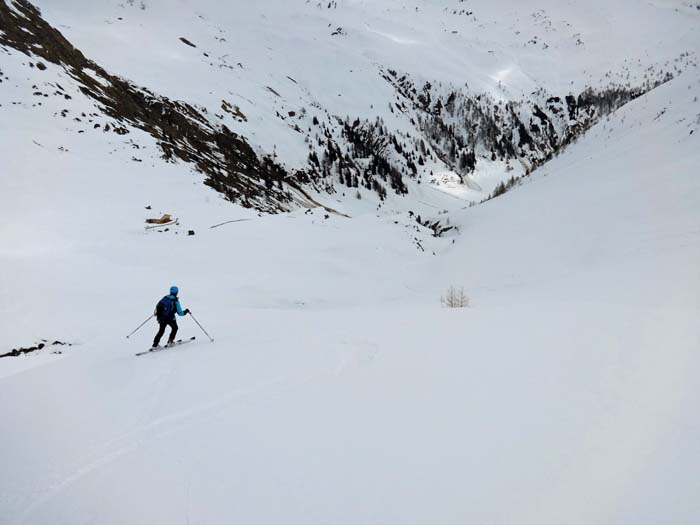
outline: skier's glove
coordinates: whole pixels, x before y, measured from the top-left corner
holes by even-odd
[[[187,315],[191,313],[189,309],[185,309],[184,314]]]

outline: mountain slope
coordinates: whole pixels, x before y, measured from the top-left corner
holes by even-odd
[[[18,104],[3,108],[16,128],[0,130],[2,157],[8,160],[0,194],[2,234],[2,282],[3,345],[38,337],[81,343],[56,356],[47,353],[0,360],[1,419],[7,429],[1,453],[0,512],[9,523],[222,523],[558,523],[585,524],[696,523],[700,515],[696,495],[700,487],[698,402],[699,342],[700,183],[695,172],[700,159],[700,76],[692,65],[684,74],[619,109],[505,195],[474,208],[422,184],[406,206],[443,211],[460,230],[440,239],[402,214],[365,214],[353,220],[319,210],[264,217],[231,204],[198,182],[182,165],[132,161],[122,142],[106,142],[103,134],[71,133],[23,117],[31,110]],[[180,284],[184,303],[217,339],[142,358],[132,356],[151,342],[152,324],[128,342],[123,339],[171,283]],[[449,284],[465,285],[473,307],[459,311],[439,309],[439,296]],[[168,231],[143,233],[141,221],[161,211],[177,212],[182,224]],[[134,141],[154,147],[152,137],[134,129]],[[182,336],[198,333],[190,319],[182,319]],[[249,220],[214,228],[209,227],[236,218]]]
[[[401,2],[268,2],[264,4],[203,2],[181,2],[174,11],[165,1],[88,4],[67,0],[36,4],[44,10],[41,16],[29,2],[13,0],[2,4],[3,43],[7,53],[23,52],[60,64],[74,78],[64,95],[75,96],[76,90],[96,101],[96,110],[117,121],[115,129],[124,134],[134,127],[147,131],[158,144],[153,155],[189,164],[206,175],[205,181],[232,201],[264,211],[286,210],[325,202],[354,214],[378,208],[405,209],[399,197],[419,192],[421,184],[433,185],[473,201],[482,200],[509,178],[512,184],[562,150],[602,116],[696,63],[697,12],[684,4],[676,7],[627,1],[610,7],[605,3],[566,6],[521,2],[493,7],[486,2],[420,2],[411,7]],[[23,95],[55,91],[57,81],[49,72]],[[650,27],[628,22],[626,14],[643,10]],[[607,24],[601,27],[593,13],[606,13]],[[648,34],[659,34],[659,41],[649,42]]]

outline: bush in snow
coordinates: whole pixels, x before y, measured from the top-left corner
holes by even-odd
[[[470,303],[469,298],[465,293],[463,287],[458,288],[451,286],[441,298],[441,303],[443,307],[450,308],[464,308],[469,307]]]

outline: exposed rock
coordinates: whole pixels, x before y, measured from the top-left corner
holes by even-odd
[[[101,105],[105,114],[123,125],[112,128],[121,136],[128,133],[128,126],[133,126],[148,132],[157,140],[166,160],[179,160],[189,163],[208,177],[206,183],[232,200],[262,211],[274,212],[289,209],[292,204],[297,183],[294,176],[268,158],[260,159],[245,140],[224,126],[215,126],[199,111],[189,104],[158,96],[147,89],[138,87],[123,79],[110,74],[97,64],[88,59],[65,39],[62,34],[43,19],[38,9],[26,0],[15,0],[13,10],[4,2],[0,2],[0,45],[14,48],[30,56],[36,55],[49,62],[62,66],[80,85],[80,90]]]

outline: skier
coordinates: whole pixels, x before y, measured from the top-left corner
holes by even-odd
[[[170,287],[170,294],[164,297],[157,303],[155,315],[159,323],[159,330],[154,339],[152,348],[158,348],[160,340],[164,334],[166,327],[170,326],[171,330],[168,340],[167,346],[171,345],[174,343],[178,328],[176,320],[176,314],[180,316],[184,316],[190,313],[189,309],[182,310],[178,297],[179,290],[177,286]]]

